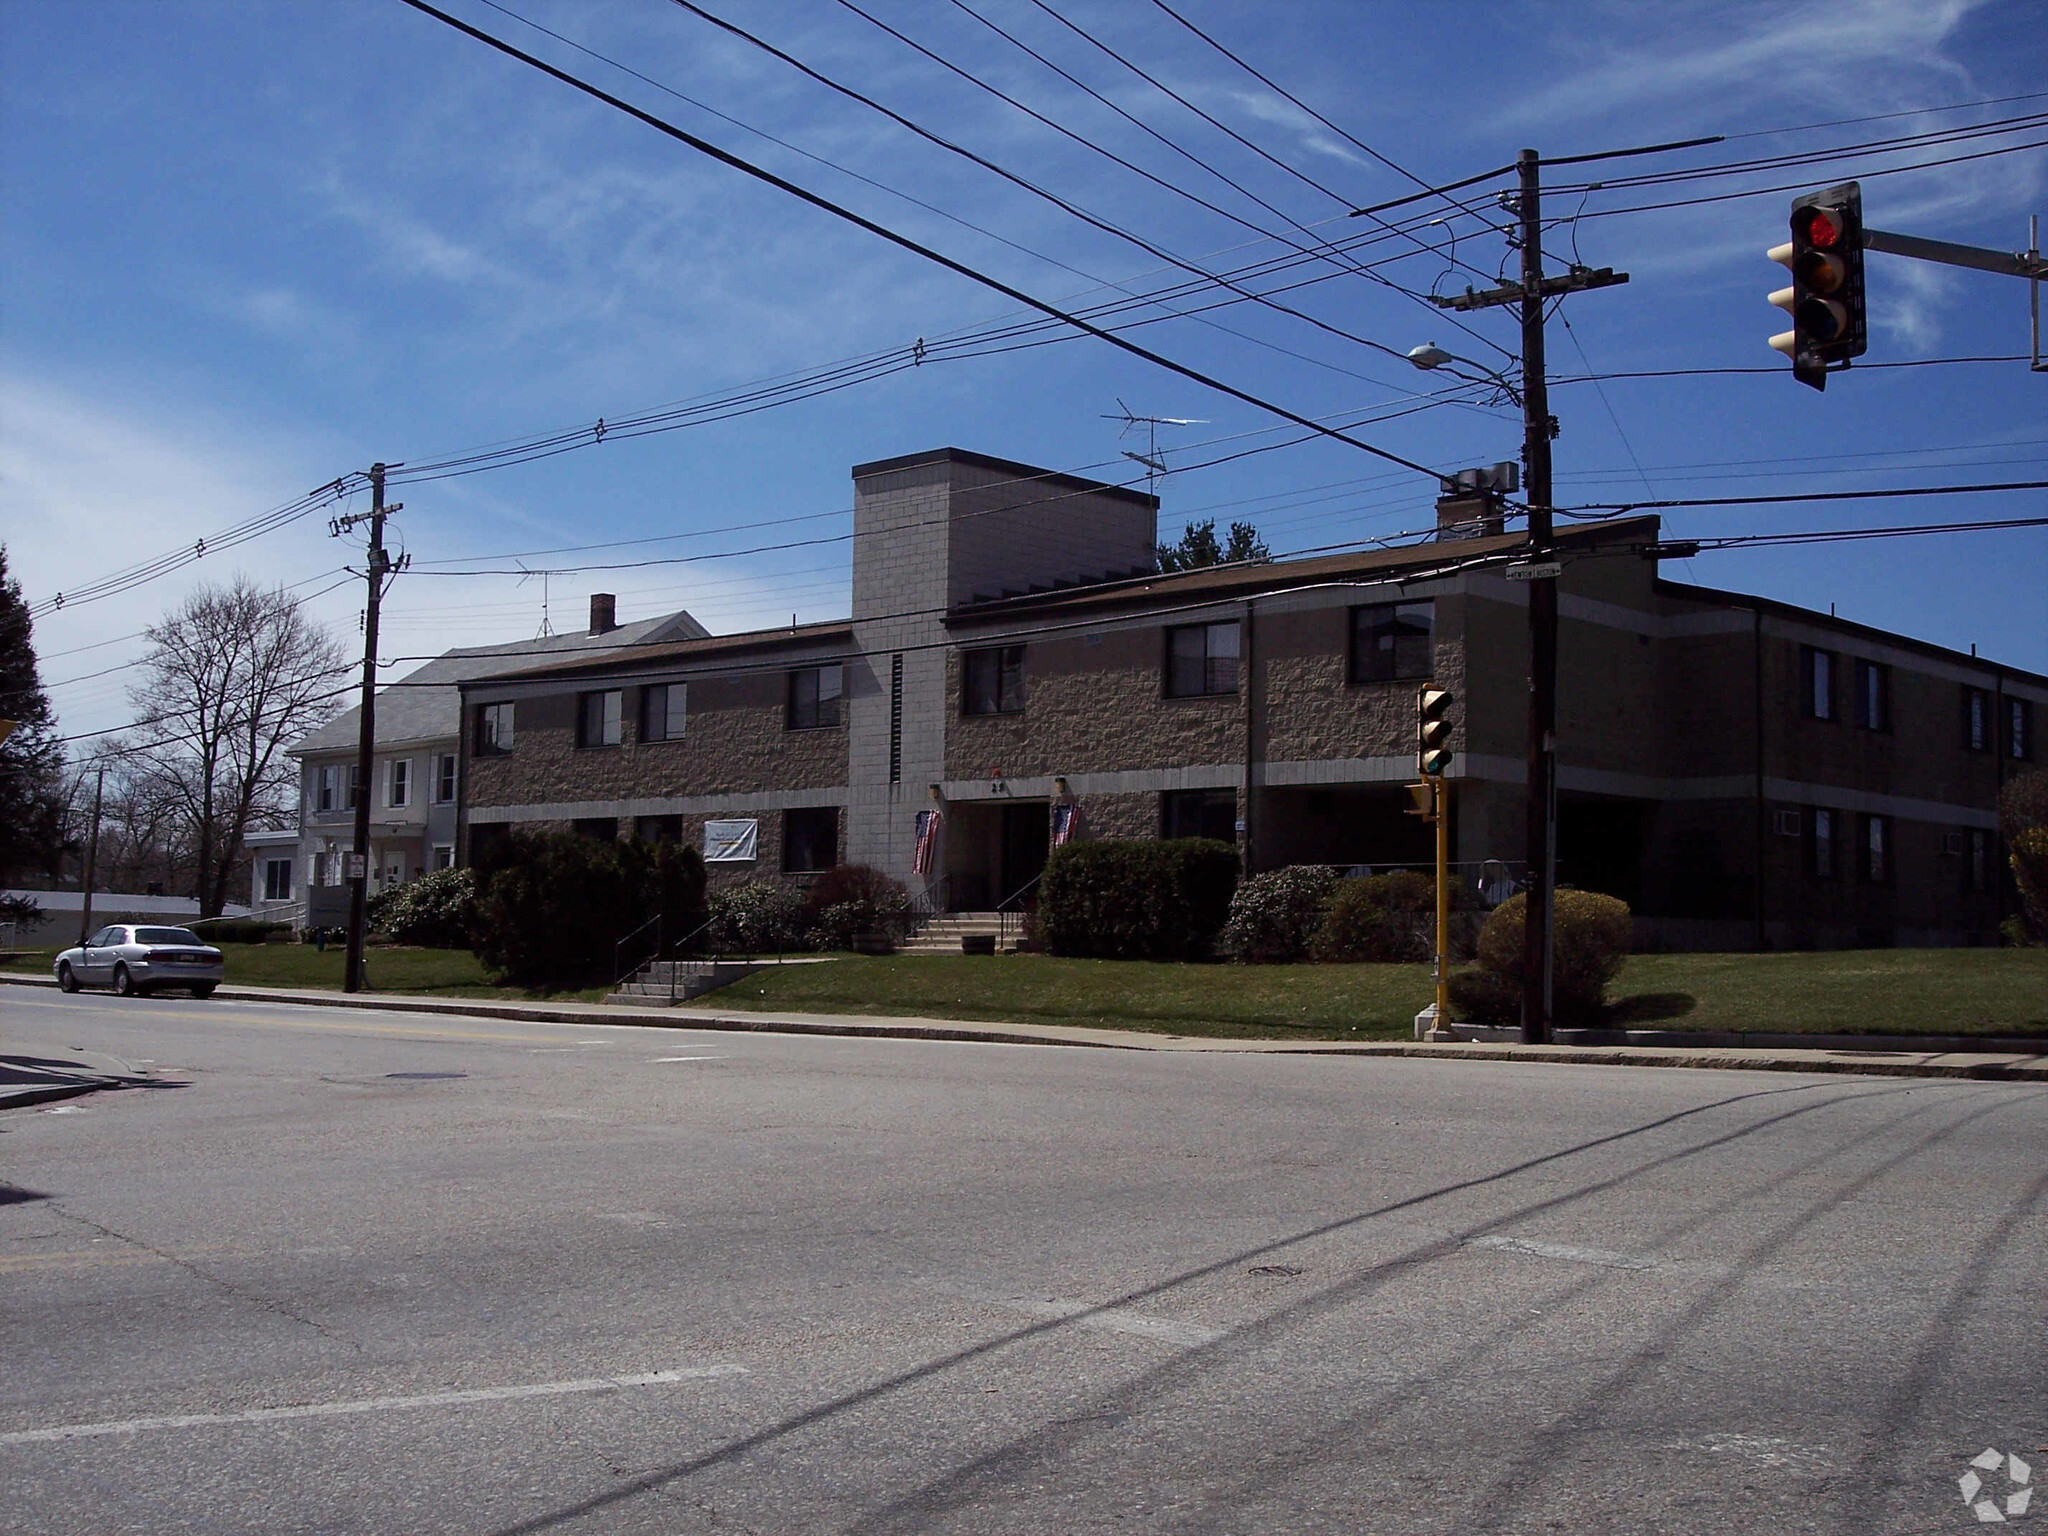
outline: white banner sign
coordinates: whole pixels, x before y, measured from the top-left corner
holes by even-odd
[[[758,820],[713,820],[705,822],[703,855],[705,863],[752,862],[757,859]]]

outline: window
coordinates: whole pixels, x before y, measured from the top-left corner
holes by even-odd
[[[585,748],[611,747],[620,745],[622,734],[622,692],[617,689],[579,695],[578,712],[578,746]]]
[[[406,759],[392,759],[387,764],[386,804],[392,808],[403,808],[409,804],[411,780],[411,761]]]
[[[655,815],[637,817],[635,825],[635,836],[646,843],[680,843],[683,836],[683,818],[679,815]]]
[[[1165,792],[1161,797],[1161,835],[1169,839],[1198,837],[1236,842],[1237,791],[1227,789]]]
[[[1810,647],[1802,647],[1803,693],[1803,712],[1809,718],[1831,721],[1836,719],[1834,695],[1835,656],[1830,652]]]
[[[477,727],[474,750],[479,755],[492,755],[508,753],[513,749],[514,735],[514,705],[509,702],[480,705],[477,716]]]
[[[1984,753],[1992,750],[1993,715],[1992,698],[1989,692],[1980,688],[1965,686],[1962,691],[1962,741],[1965,749],[1972,752]]]
[[[1360,683],[1426,678],[1434,674],[1432,601],[1364,606],[1351,610],[1351,682]]]
[[[963,714],[978,715],[1021,712],[1024,708],[1023,645],[1012,645],[965,652],[963,659]]]
[[[1888,884],[1891,878],[1892,856],[1891,817],[1866,813],[1861,818],[1861,834],[1859,850],[1862,880],[1871,884]]]
[[[843,668],[838,666],[798,669],[789,674],[786,723],[788,729],[811,729],[837,727],[840,722],[840,702],[843,689]]]
[[[340,765],[325,765],[317,768],[314,805],[317,812],[333,812],[342,808],[341,801],[342,770]]]
[[[1859,659],[1855,664],[1856,722],[1861,729],[1882,732],[1890,730],[1889,694],[1890,668],[1879,663]]]
[[[1809,816],[1808,863],[1809,873],[1817,879],[1834,879],[1837,873],[1836,834],[1836,813],[1828,808],[1811,808]]]
[[[269,901],[282,901],[290,899],[292,892],[293,859],[287,857],[266,860],[264,875],[264,900]]]
[[[457,779],[457,755],[453,753],[437,754],[435,765],[434,798],[437,803],[446,804],[451,803],[456,799]]]
[[[641,690],[641,740],[649,742],[682,739],[685,733],[687,706],[687,683],[649,685]]]
[[[785,810],[782,867],[786,872],[812,872],[830,869],[837,863],[838,841],[838,810],[835,806]]]
[[[611,842],[617,839],[619,825],[616,818],[606,817],[575,818],[571,824],[574,835],[598,841]]]
[[[2031,724],[2031,703],[2025,699],[2007,699],[2007,739],[2008,755],[2015,760],[2032,760]]]
[[[431,868],[436,871],[454,868],[454,846],[450,844],[437,844],[433,846]]]
[[[1992,889],[1992,834],[1988,829],[1972,828],[1967,834],[1966,868],[1965,872],[1967,889],[1972,892],[1986,892]]]
[[[1167,628],[1167,656],[1166,693],[1168,697],[1189,697],[1232,694],[1236,692],[1239,651],[1239,626],[1235,621]]]

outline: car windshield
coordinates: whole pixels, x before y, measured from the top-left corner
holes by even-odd
[[[134,930],[135,942],[145,944],[202,945],[206,942],[189,929],[161,927],[147,927]]]

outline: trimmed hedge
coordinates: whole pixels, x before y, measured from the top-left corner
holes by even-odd
[[[226,921],[202,923],[190,929],[212,944],[261,944],[267,942],[272,934],[289,931],[291,924],[251,919],[237,919]]]
[[[1606,987],[1621,969],[1632,947],[1632,917],[1627,904],[1608,895],[1562,888],[1555,893],[1552,971],[1552,1005],[1555,1022],[1565,1025],[1597,1025],[1604,1015]],[[1494,911],[1481,931],[1478,946],[1479,967],[1452,976],[1452,1005],[1456,1016],[1483,1022],[1511,1023],[1520,1016],[1526,896],[1518,893]]]
[[[1416,871],[1395,871],[1341,882],[1334,892],[1322,922],[1309,942],[1312,958],[1326,962],[1427,962],[1435,953],[1435,884],[1433,876]],[[1450,949],[1453,956],[1471,954],[1479,928],[1476,896],[1459,880],[1451,885]]]
[[[1052,850],[1040,889],[1039,925],[1045,947],[1055,955],[1121,959],[1206,960],[1226,919],[1237,882],[1240,858],[1234,845],[1206,838],[1150,841],[1108,841],[1071,844]]]
[[[682,844],[602,841],[574,834],[518,832],[490,850],[489,866],[478,871],[479,889],[473,948],[481,960],[511,983],[532,988],[563,989],[611,980],[618,941],[659,913],[664,919],[664,937],[673,941],[704,922],[704,869],[698,851]]]
[[[1216,947],[1219,953],[1241,963],[1285,964],[1303,959],[1339,881],[1335,871],[1325,866],[1302,864],[1259,874],[1238,885]]]

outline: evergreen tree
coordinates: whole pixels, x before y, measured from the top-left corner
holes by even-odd
[[[29,876],[55,877],[62,847],[64,753],[56,737],[55,717],[39,677],[32,636],[32,620],[18,583],[8,576],[5,545],[0,545],[0,719],[15,721],[14,730],[0,746],[0,880],[20,881]]]
[[[1188,523],[1178,544],[1157,544],[1157,557],[1160,570],[1164,572],[1184,571],[1225,563],[1266,561],[1271,559],[1270,551],[1259,538],[1255,526],[1239,521],[1231,524],[1227,544],[1219,544],[1214,518],[1197,523]]]

